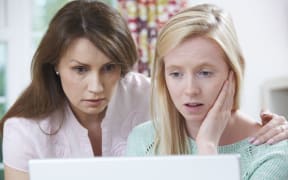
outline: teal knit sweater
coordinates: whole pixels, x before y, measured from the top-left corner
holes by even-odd
[[[249,143],[247,139],[245,139],[240,141],[233,144],[218,147],[218,153],[223,154],[240,154],[241,174],[243,180],[288,180],[288,141],[286,140],[279,143],[273,145],[269,145],[263,144],[264,145],[255,146]],[[126,155],[131,156],[145,156],[154,155],[152,148],[153,144],[155,131],[151,122],[146,122],[134,128],[130,135],[129,135],[127,148]],[[197,148],[196,144],[194,140],[190,139],[191,150],[192,154],[197,154]]]

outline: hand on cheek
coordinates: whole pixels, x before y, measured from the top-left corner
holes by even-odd
[[[230,72],[228,79],[224,83],[222,88],[213,106],[207,114],[198,132],[196,139],[199,154],[217,154],[217,147],[219,143],[222,134],[223,134],[224,130],[228,123],[231,118],[231,114],[232,110],[235,91],[235,82],[233,72]]]

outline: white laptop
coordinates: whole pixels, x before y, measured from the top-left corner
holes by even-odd
[[[240,155],[226,155],[204,156],[188,155],[186,156],[176,156],[132,157],[105,157],[81,159],[56,159],[34,160],[29,161],[29,168],[30,180],[163,180],[192,180],[212,180],[216,179],[227,180],[240,180]]]

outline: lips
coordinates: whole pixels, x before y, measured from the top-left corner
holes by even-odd
[[[204,109],[203,110],[204,104],[202,103],[194,102],[196,103],[185,103],[184,106],[185,111],[189,113],[196,114],[202,113]]]
[[[87,101],[94,102],[102,101],[106,98],[100,98],[98,99],[86,99],[83,101]]]
[[[203,106],[203,104],[201,103],[185,103],[184,105],[188,107],[196,107]]]
[[[88,99],[82,100],[89,106],[93,106],[94,107],[98,106],[103,102],[105,101],[105,98],[101,98],[97,99]]]

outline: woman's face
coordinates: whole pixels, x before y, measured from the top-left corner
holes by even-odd
[[[73,111],[80,120],[82,120],[90,116],[98,115],[105,110],[113,94],[114,89],[121,76],[121,71],[120,66],[114,63],[106,56],[86,38],[77,38],[69,46],[67,50],[61,58],[59,63],[56,68],[60,76],[62,87]]]
[[[185,41],[171,51],[164,57],[165,71],[165,79],[170,96],[175,106],[187,121],[194,121],[202,122],[210,109],[213,105],[222,87],[224,82],[228,77],[229,68],[225,61],[225,56],[223,50],[213,41],[203,37],[194,37]]]

